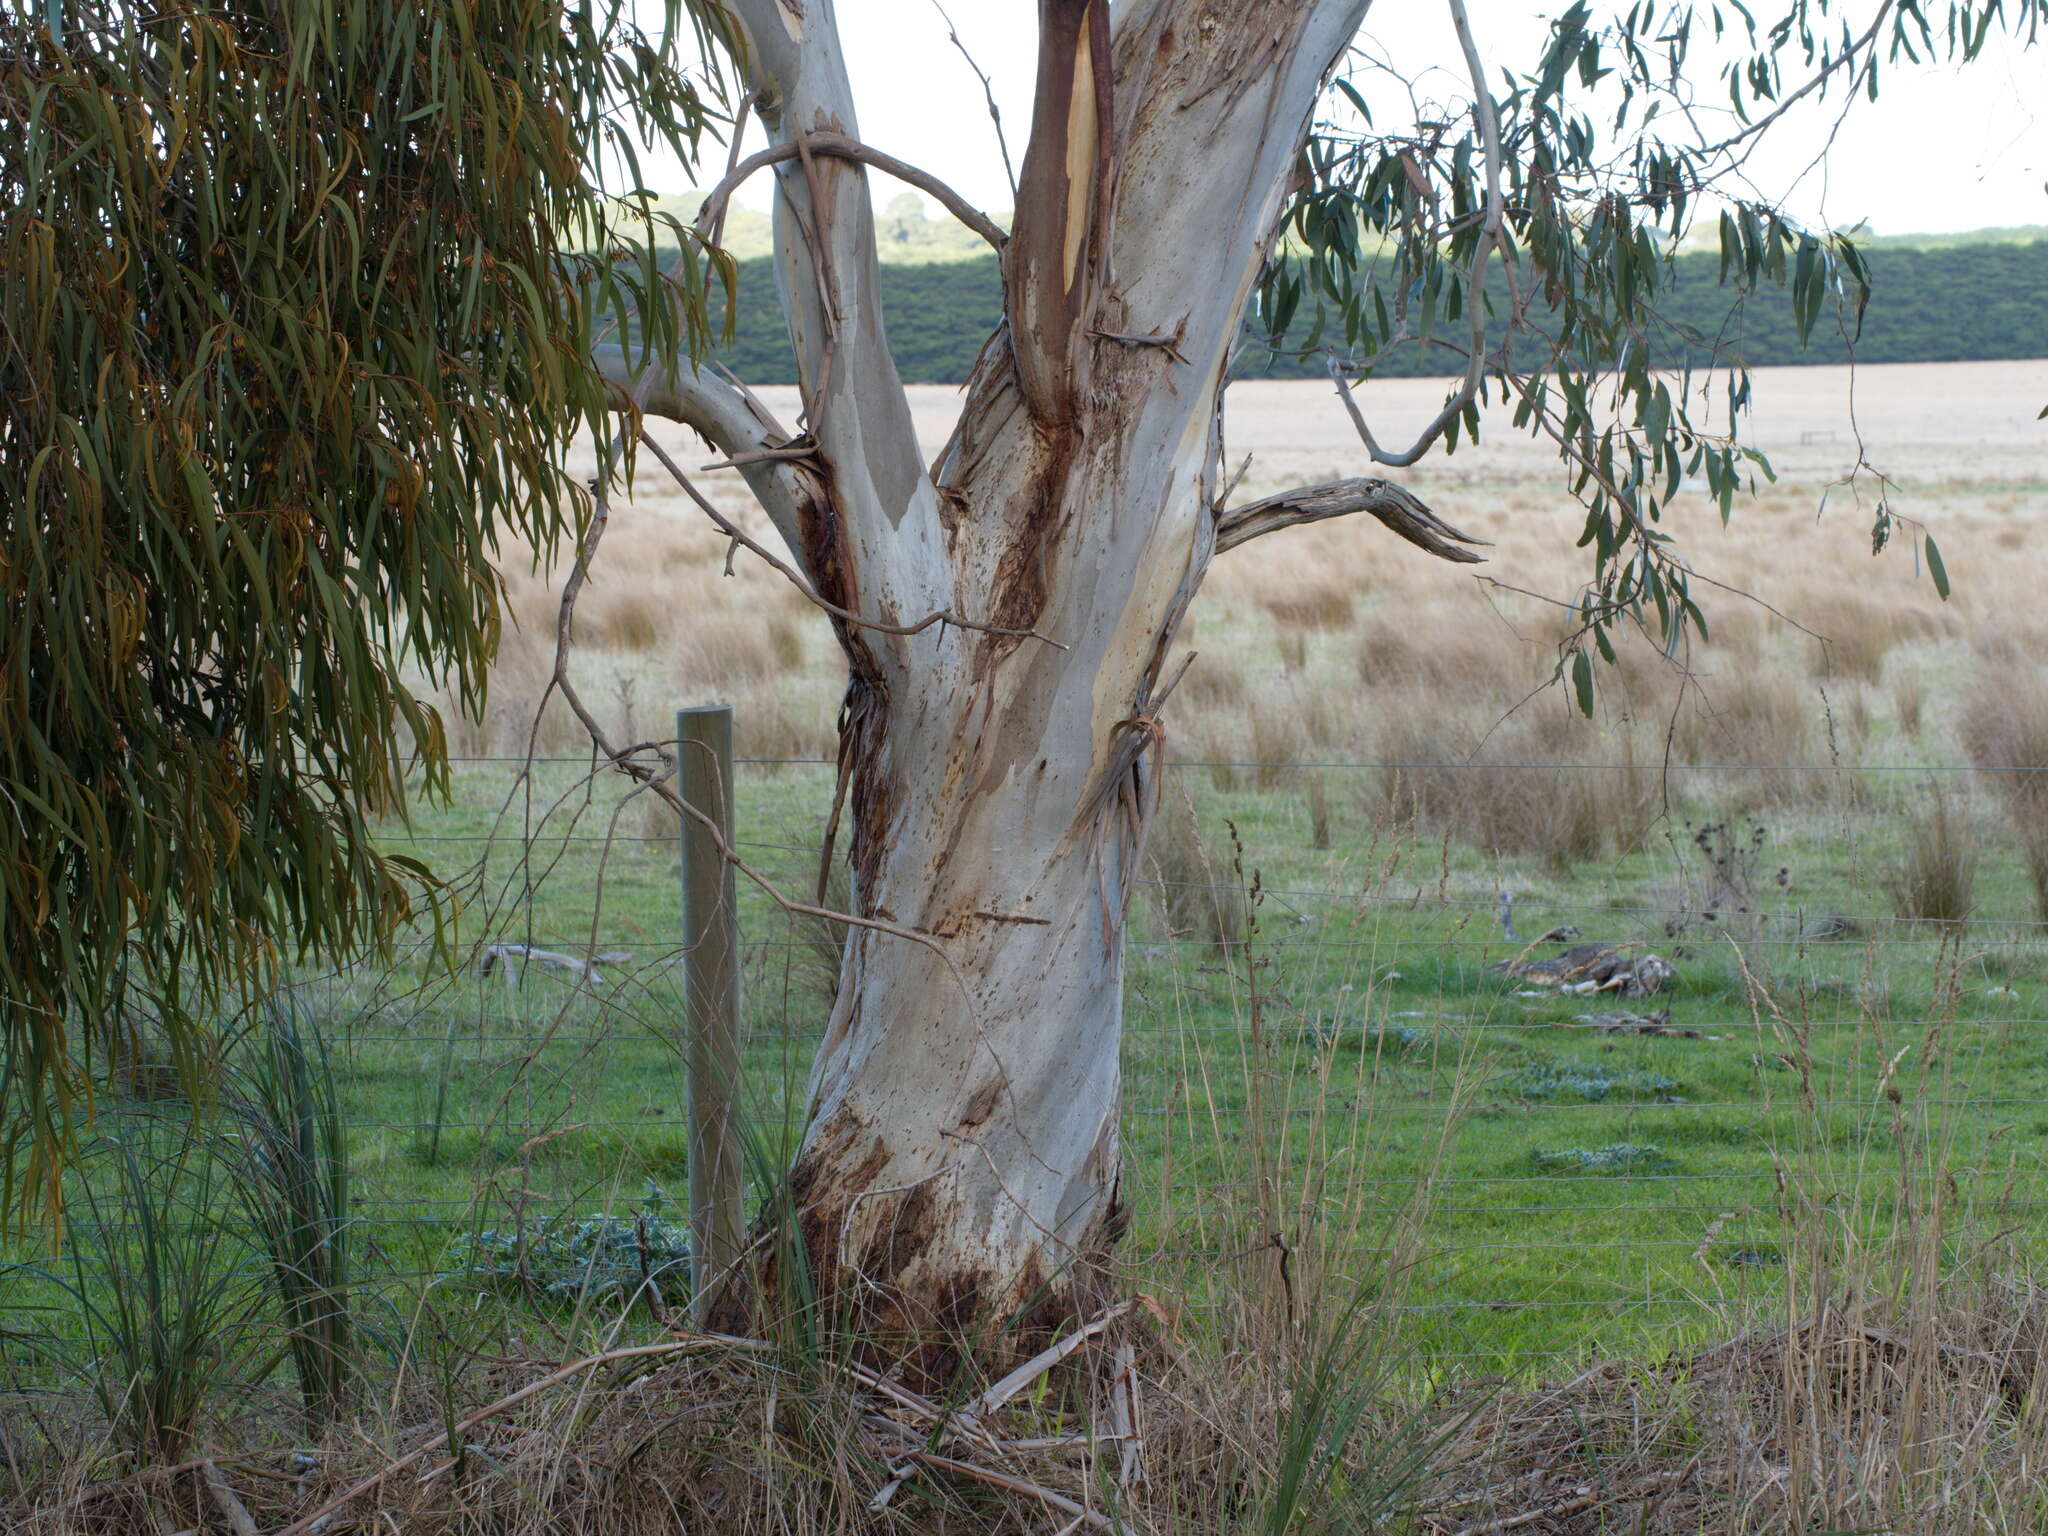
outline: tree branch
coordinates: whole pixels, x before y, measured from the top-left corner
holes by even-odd
[[[1720,155],[1748,140],[1758,137],[1808,95],[1824,86],[1836,71],[1845,65],[1854,65],[1859,55],[1867,50],[1873,50],[1880,31],[1891,14],[1894,0],[1883,0],[1867,31],[1844,46],[1843,51],[1825,63],[1818,72],[1797,89],[1782,97],[1773,110],[1720,141],[1706,146],[1699,152],[1706,157]],[[1740,165],[1747,157],[1747,152],[1731,163],[1730,169]],[[1851,94],[1853,98],[1854,84],[1852,79]]]
[[[700,434],[737,466],[790,551],[803,563],[804,549],[800,532],[800,509],[812,494],[791,462],[778,452],[793,440],[745,391],[681,359],[666,377],[658,364],[635,369],[621,346],[606,345],[593,348],[593,362],[601,376],[614,387],[617,408],[637,407],[641,412],[681,422]]]
[[[1374,517],[1398,536],[1439,558],[1456,563],[1478,563],[1484,558],[1459,545],[1492,546],[1448,526],[1405,488],[1381,479],[1354,478],[1292,490],[1219,513],[1216,526],[1216,552],[1220,554],[1259,536],[1284,528],[1362,512]]]
[[[1374,462],[1398,469],[1417,463],[1476,397],[1485,371],[1487,310],[1483,284],[1490,255],[1501,240],[1506,207],[1502,188],[1503,150],[1497,113],[1463,0],[1448,0],[1454,25],[1474,91],[1473,109],[1484,151],[1486,184],[1482,226],[1475,246],[1465,299],[1472,329],[1467,370],[1457,389],[1410,447],[1398,453],[1386,451],[1377,441],[1351,393],[1340,364],[1332,357],[1331,373],[1341,399],[1360,438]]]
[[[999,255],[1004,250],[1009,236],[1000,226],[933,175],[848,136],[815,131],[769,147],[739,162],[707,196],[695,220],[698,233],[708,235],[721,222],[731,197],[744,182],[763,167],[801,157],[805,152],[839,158],[870,166],[933,196],[959,221],[987,241]]]
[[[816,463],[747,464],[746,476],[783,476],[806,491],[797,539],[790,542],[814,588],[837,604],[857,612],[886,593],[899,612],[921,612],[957,606],[943,570],[915,558],[939,539],[938,503],[926,472],[909,404],[882,323],[868,163],[902,175],[960,212],[974,212],[939,182],[862,145],[838,22],[830,0],[715,0],[743,47],[757,115],[771,150],[733,166],[733,176],[769,164],[775,179],[775,263],[804,409],[793,427],[817,444]],[[866,662],[884,670],[896,662],[893,648],[881,647]],[[846,631],[841,638],[855,649],[866,649],[858,631]]]
[[[1035,630],[1003,628],[968,618],[952,610],[933,611],[913,623],[895,623],[867,618],[821,597],[800,575],[717,510],[659,444],[643,434],[641,440],[711,522],[734,544],[746,548],[790,581],[808,602],[850,625],[890,635],[913,636],[940,624],[1003,637],[1036,639],[1063,651],[1070,647]]]

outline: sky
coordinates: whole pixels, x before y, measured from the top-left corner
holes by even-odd
[[[2048,221],[2048,41],[2029,51],[1995,38],[1975,64],[1954,69],[1905,65],[1882,73],[1879,101],[1859,100],[1822,154],[1843,98],[1788,114],[1748,166],[1753,192],[1781,201],[1802,220],[1845,228],[1865,219],[1878,234],[1943,233]],[[948,38],[948,26],[932,0],[836,0],[864,141],[924,168],[983,208],[1006,212],[1012,200],[980,83]],[[946,0],[962,43],[991,78],[1013,157],[1021,155],[1030,117],[1037,6],[1030,0]],[[1378,0],[1360,42],[1417,78],[1421,91],[1440,100],[1465,100],[1470,87],[1443,67],[1459,59],[1442,0]],[[1547,31],[1544,17],[1563,8],[1563,0],[1533,8],[1507,0],[1468,0],[1468,10],[1490,73],[1533,69]],[[680,165],[653,160],[646,177],[659,191],[683,191],[692,183]],[[770,185],[762,175],[738,200],[765,209]],[[1875,12],[1872,0],[1862,0],[1846,10],[1859,32]],[[1761,18],[1775,15],[1777,7],[1767,0],[1753,7]],[[1390,81],[1367,92],[1377,110]]]

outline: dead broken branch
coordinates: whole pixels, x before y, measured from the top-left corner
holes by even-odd
[[[1490,547],[1487,542],[1466,535],[1445,523],[1414,495],[1395,483],[1375,478],[1352,478],[1287,491],[1219,513],[1216,525],[1216,553],[1220,554],[1256,537],[1284,528],[1362,512],[1375,518],[1396,535],[1439,558],[1458,563],[1478,563],[1484,558],[1459,545]]]

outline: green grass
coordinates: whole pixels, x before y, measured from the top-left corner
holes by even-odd
[[[1410,1282],[1421,1348],[1488,1368],[1538,1365],[1549,1351],[1638,1350],[1705,1336],[1720,1321],[1702,1299],[1739,1298],[1776,1283],[1771,1266],[1751,1261],[1781,1238],[1779,1170],[1823,1182],[1877,1230],[1898,1178],[1898,1138],[1940,1137],[1963,1204],[1988,1222],[2037,1230],[2038,1132],[2048,1124],[2048,1055],[2038,1041],[2043,957],[2018,856],[1987,860],[1980,919],[1957,951],[1933,927],[1889,920],[1877,878],[1899,838],[1884,812],[1771,817],[1745,963],[1769,984],[1771,1003],[1756,1001],[1721,919],[1668,938],[1665,909],[1705,868],[1679,822],[1649,850],[1560,877],[1495,866],[1472,852],[1374,825],[1358,772],[1331,792],[1333,848],[1310,853],[1303,794],[1193,787],[1216,875],[1229,879],[1228,822],[1264,887],[1255,935],[1262,1028],[1254,1048],[1246,970],[1192,937],[1173,939],[1142,895],[1129,954],[1126,1144],[1138,1220],[1126,1248],[1136,1270],[1177,1277],[1199,1302],[1227,1291],[1271,1218],[1357,1237],[1356,1272],[1370,1272],[1376,1217],[1398,1209],[1435,1153],[1447,1103],[1469,1097],[1427,1231],[1432,1250]],[[671,966],[592,998],[556,977],[445,985],[401,1026],[397,1003],[351,1051],[348,1091],[361,1118],[361,1179],[395,1197],[465,1202],[482,1180],[575,1207],[684,1177],[677,971]],[[633,950],[642,965],[674,954],[677,855],[630,809],[604,865],[603,911],[592,921],[601,844],[549,840],[602,834],[611,787],[600,783],[580,824],[544,823],[527,856],[548,880],[500,925],[547,942]],[[1504,881],[1523,893],[1523,931],[1572,920],[1594,938],[1645,940],[1679,964],[1672,1021],[1704,1038],[1609,1037],[1574,1024],[1575,1015],[1615,1006],[1607,1000],[1530,996],[1486,967],[1516,952],[1500,938],[1490,893]],[[813,942],[743,883],[749,1090],[757,1117],[773,1120],[798,1098],[823,1003]],[[743,773],[738,832],[756,866],[791,892],[805,888],[830,789],[824,767]],[[504,788],[469,774],[457,805],[418,822],[421,839],[479,837]],[[1652,1144],[1660,1166],[1572,1172],[1550,1154]],[[1252,1068],[1262,1073],[1271,1178],[1262,1197],[1246,1142]],[[1813,913],[1853,915],[1858,939],[1800,944],[1796,935]],[[517,887],[517,839],[491,855],[485,889]],[[447,1082],[438,1157],[422,1129]]]
[[[1310,852],[1305,796],[1293,789],[1219,791],[1190,769],[1201,829],[1225,880],[1232,826],[1262,887],[1248,957],[1167,933],[1141,893],[1128,952],[1125,1151],[1135,1222],[1122,1251],[1134,1284],[1186,1298],[1192,1319],[1272,1284],[1272,1231],[1324,1280],[1385,1278],[1388,1236],[1427,1170],[1438,1170],[1420,1255],[1399,1274],[1417,1363],[1432,1374],[1546,1375],[1579,1356],[1662,1353],[1724,1335],[1733,1311],[1771,1298],[1806,1208],[1841,1242],[1878,1241],[1900,1217],[1899,1191],[1942,1185],[1960,1227],[2039,1247],[2048,1089],[2042,990],[2048,967],[2017,852],[1986,849],[1976,920],[1958,937],[1887,917],[1877,876],[1900,842],[1883,810],[1805,812],[1770,819],[1756,915],[1665,934],[1666,915],[1702,873],[1680,815],[1647,851],[1551,876],[1375,822],[1365,773],[1344,774],[1330,787],[1331,849]],[[453,801],[386,835],[463,881],[462,937],[528,938],[547,947],[631,952],[593,989],[557,973],[453,977],[415,956],[388,973],[306,978],[298,995],[329,1034],[348,1118],[364,1283],[445,1273],[464,1233],[599,1211],[629,1214],[651,1180],[680,1201],[686,1182],[676,849],[639,798],[605,844],[622,787],[557,763],[520,784],[509,765],[466,765]],[[1571,921],[1599,940],[1642,939],[1679,965],[1677,987],[1654,1003],[1699,1038],[1606,1036],[1574,1021],[1611,1000],[1532,995],[1487,967],[1517,952],[1499,936],[1493,891],[1515,888],[1523,932]],[[756,1125],[786,1124],[801,1095],[825,1001],[818,941],[742,880],[747,1096]],[[742,771],[738,837],[761,872],[794,894],[811,882],[831,780],[824,766]],[[1801,925],[1820,912],[1854,916],[1858,937],[1802,944]],[[1763,1000],[1721,929],[1743,927],[1748,971],[1769,983]]]

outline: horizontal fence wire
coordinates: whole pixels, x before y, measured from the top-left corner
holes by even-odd
[[[1662,772],[1803,772],[1842,775],[1879,772],[1892,773],[2015,774],[2048,773],[2048,765],[1886,764],[1790,762],[1742,763],[1627,763],[1559,760],[1347,760],[1313,761],[1254,759],[1185,759],[1168,757],[1163,766],[1174,768],[1265,770],[1527,770]],[[452,765],[509,764],[523,766],[569,766],[608,769],[607,763],[587,757],[458,755],[445,759]],[[734,758],[737,766],[768,768],[837,766],[833,758]]]
[[[1775,851],[1754,871],[1755,911],[1715,885],[1710,856],[1669,820],[1655,870],[1574,885],[1534,860],[1480,859],[1427,826],[1406,836],[1413,860],[1395,871],[1386,844],[1310,857],[1299,779],[1333,773],[1787,774],[1983,783],[2042,769],[1949,764],[1273,761],[1169,758],[1172,769],[1275,776],[1276,787],[1233,790],[1246,869],[1273,868],[1253,903],[1222,857],[1197,872],[1143,871],[1127,953],[1123,1144],[1133,1216],[1121,1262],[1179,1285],[1192,1313],[1229,1308],[1218,1277],[1268,1255],[1275,1234],[1331,1271],[1400,1268],[1423,1362],[1495,1371],[1725,1330],[1727,1296],[1772,1295],[1796,1250],[1828,1225],[1875,1240],[1933,1183],[1969,1229],[1942,1251],[1995,1241],[2038,1256],[2048,1245],[2048,921],[2026,899],[1940,916],[1902,914],[1864,889],[1771,886]],[[483,818],[504,801],[505,776],[577,770],[589,806],[454,828],[422,811],[384,833],[462,880],[478,915],[461,943],[407,937],[383,966],[303,970],[291,987],[329,1039],[356,1160],[354,1219],[389,1282],[445,1276],[465,1235],[510,1228],[534,1239],[600,1212],[628,1218],[655,1187],[676,1221],[687,1176],[680,1050],[688,956],[680,943],[675,836],[636,811],[632,826],[592,829],[604,764],[587,757],[458,756],[454,800],[484,777]],[[741,947],[746,968],[742,1102],[771,1127],[800,1113],[831,987],[832,931],[810,931],[743,882]],[[738,852],[805,900],[814,896],[820,835],[833,792],[831,759],[740,758]],[[1508,921],[1542,933],[1568,919],[1593,941],[1674,958],[1684,982],[1661,996],[1567,995],[1498,968],[1567,943],[1530,944],[1501,921],[1501,892],[1516,896]],[[1211,900],[1257,919],[1250,929],[1176,931],[1150,908]],[[1833,813],[1814,843],[1829,858],[1894,834],[1862,811]],[[1212,854],[1228,844],[1217,808],[1196,807]],[[1265,803],[1287,812],[1260,824],[1242,811]]]

